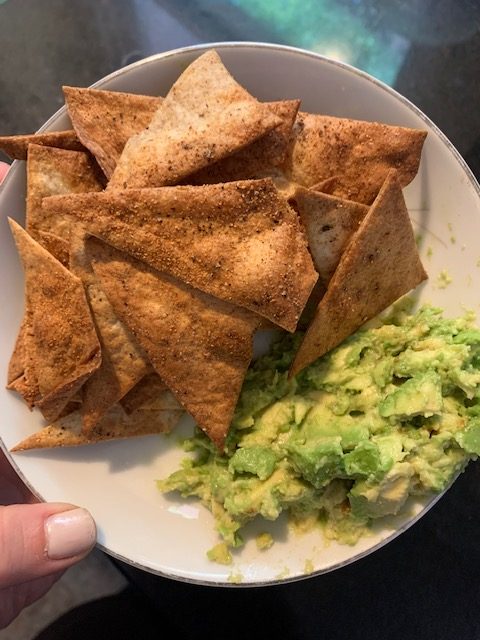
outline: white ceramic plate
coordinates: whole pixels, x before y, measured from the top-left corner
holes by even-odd
[[[385,520],[370,536],[352,547],[332,543],[325,545],[318,531],[301,535],[290,533],[283,518],[276,523],[253,523],[247,545],[234,554],[234,565],[227,567],[209,562],[204,553],[218,541],[210,514],[196,502],[162,496],[156,489],[154,480],[175,470],[182,456],[174,435],[168,438],[156,436],[73,449],[25,453],[12,456],[12,463],[34,491],[44,500],[71,502],[88,508],[97,521],[100,547],[112,555],[151,572],[186,581],[210,584],[228,584],[238,578],[244,586],[300,579],[313,567],[313,575],[336,569],[382,546],[415,522],[434,501],[411,502],[405,515]],[[184,68],[203,51],[214,46],[233,75],[260,101],[301,98],[303,110],[419,128],[428,130],[419,174],[404,192],[413,222],[421,235],[420,248],[430,279],[419,291],[420,302],[431,302],[444,308],[449,316],[463,314],[465,307],[478,310],[480,283],[480,188],[455,148],[417,108],[391,89],[356,69],[312,53],[287,47],[250,43],[227,43],[188,48],[154,56],[116,72],[94,85],[101,88],[163,96]],[[7,215],[24,222],[25,163],[16,161],[0,191],[0,310],[0,380],[6,380],[7,366],[22,314],[23,300],[22,273],[6,220]],[[1,414],[0,435],[7,450],[42,425],[40,416],[30,413],[15,395],[4,390],[0,390]],[[270,550],[257,551],[253,533],[272,531],[277,541]],[[60,130],[70,127],[64,107],[48,121],[42,130]],[[438,287],[441,271],[446,269],[453,282],[445,288]],[[186,418],[182,430],[192,428]]]

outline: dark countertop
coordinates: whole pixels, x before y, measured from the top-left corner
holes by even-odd
[[[480,179],[480,3],[476,0],[171,0],[48,0],[0,0],[0,134],[28,133],[37,129],[62,103],[61,84],[85,86],[123,65],[157,52],[201,42],[228,40],[257,40],[302,46],[345,60],[387,81],[421,108],[446,133]],[[287,638],[369,639],[452,638],[467,639],[480,638],[480,465],[473,464],[439,503],[411,529],[376,553],[334,573],[288,585],[258,589],[220,589],[199,587],[163,580],[127,567],[121,567],[155,601],[164,617],[159,619],[159,637],[167,635],[168,619],[177,637],[238,637],[279,634]]]

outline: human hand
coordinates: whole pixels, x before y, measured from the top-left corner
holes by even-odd
[[[24,608],[45,594],[66,569],[87,555],[94,545],[96,538],[96,529],[94,521],[88,512],[73,505],[61,503],[38,503],[35,498],[21,481],[0,448],[0,514],[0,629],[8,625],[18,614]],[[9,166],[0,162],[0,181],[4,178]]]

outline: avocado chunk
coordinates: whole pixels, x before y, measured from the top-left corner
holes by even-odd
[[[379,405],[379,412],[382,417],[394,417],[398,419],[403,420],[419,415],[426,417],[430,417],[441,412],[443,404],[441,379],[439,374],[434,371],[428,371],[422,374],[419,374],[407,380],[391,393],[382,400]]]

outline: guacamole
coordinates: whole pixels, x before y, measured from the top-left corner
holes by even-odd
[[[256,361],[248,371],[222,456],[200,430],[183,444],[193,455],[183,462],[182,468],[157,484],[162,492],[178,491],[183,496],[197,496],[213,512],[219,534],[228,548],[242,545],[241,527],[257,516],[273,521],[285,510],[296,523],[322,522],[325,536],[353,545],[367,530],[373,519],[398,513],[409,496],[441,492],[466,465],[480,453],[480,330],[474,327],[472,318],[444,319],[439,309],[424,307],[412,316],[402,311],[376,328],[362,329],[293,378],[288,379],[288,369],[302,334],[287,335],[274,345],[270,353]]]

